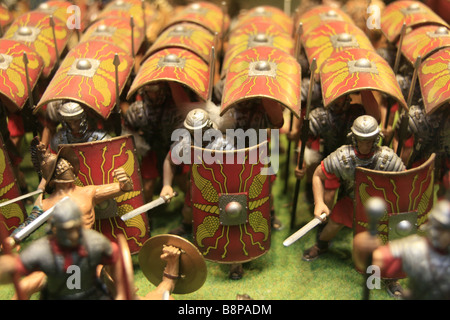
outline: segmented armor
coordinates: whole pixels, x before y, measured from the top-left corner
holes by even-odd
[[[427,299],[450,299],[450,255],[437,252],[430,246],[427,239],[414,234],[413,236],[390,242],[389,247],[394,257],[401,258],[403,270],[407,273],[410,280],[409,285],[411,292],[407,298],[424,300]]]
[[[97,299],[105,297],[106,293],[100,284],[96,276],[96,266],[102,263],[102,259],[111,255],[112,251],[111,244],[104,236],[93,230],[82,230],[83,246],[86,251],[86,255],[81,255],[75,250],[72,254],[72,265],[79,267],[80,280],[80,284],[79,288],[69,288],[67,284],[69,283],[74,271],[66,270],[64,264],[64,255],[54,252],[52,243],[47,237],[35,241],[20,254],[20,258],[23,264],[28,271],[39,270],[44,272],[47,276],[47,281],[46,286],[42,292],[42,299],[56,300],[69,299]]]
[[[87,131],[84,135],[80,137],[76,137],[69,131],[61,130],[56,133],[51,142],[50,146],[53,150],[57,151],[60,144],[72,144],[77,143],[92,142],[94,141],[110,139],[112,137],[105,132],[100,130],[91,131]]]
[[[384,171],[402,171],[406,169],[400,157],[397,156],[393,150],[388,147],[382,146],[376,146],[373,153],[367,157],[359,157],[355,148],[351,145],[344,145],[336,150],[323,160],[324,167],[327,172],[337,176],[345,186],[345,192],[353,198],[354,190],[355,171],[356,167],[362,167],[375,170]]]
[[[310,135],[314,137],[320,137],[321,141],[321,152],[324,157],[334,151],[341,146],[347,144],[348,142],[347,134],[351,125],[357,116],[364,114],[364,110],[362,106],[360,108],[356,107],[352,107],[352,112],[335,112],[333,108],[318,107],[312,110],[311,111],[309,117],[310,131]]]

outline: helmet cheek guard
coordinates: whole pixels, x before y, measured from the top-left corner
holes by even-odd
[[[352,138],[353,145],[357,146],[357,140],[370,140],[374,139],[374,147],[378,144],[380,140],[384,136],[380,130],[377,120],[373,117],[369,115],[364,115],[355,119],[351,128],[351,132],[347,135]]]
[[[80,132],[77,134],[83,134],[87,132],[88,126],[86,113],[81,105],[75,102],[66,102],[59,108],[58,112],[61,118],[63,125],[67,130],[71,131],[70,126],[66,124],[68,120],[69,121],[80,120]]]

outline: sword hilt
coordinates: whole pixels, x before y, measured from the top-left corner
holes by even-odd
[[[170,195],[166,195],[162,197],[166,203],[169,202],[170,198],[171,200],[172,198],[177,196],[178,194],[175,190],[171,196]]]

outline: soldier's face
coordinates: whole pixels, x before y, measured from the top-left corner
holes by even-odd
[[[162,88],[155,86],[148,86],[144,87],[144,92],[147,98],[146,101],[148,103],[152,106],[158,106],[162,104],[165,100],[166,99],[164,90]]]
[[[66,122],[70,129],[72,133],[76,135],[77,134],[81,131],[81,120],[66,120]]]
[[[62,246],[66,247],[67,248],[73,248],[79,245],[80,241],[81,233],[81,229],[79,225],[78,225],[68,228],[61,228],[56,231],[57,233],[58,243]]]
[[[359,153],[365,155],[369,154],[372,150],[373,146],[375,142],[375,139],[372,139],[368,140],[357,140],[357,148]]]

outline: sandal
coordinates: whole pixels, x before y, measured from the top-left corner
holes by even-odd
[[[389,295],[394,298],[399,299],[403,297],[403,289],[401,285],[397,280],[393,279],[388,279],[390,280],[385,280],[386,289]]]
[[[328,245],[324,246],[321,248],[317,242],[315,245],[310,248],[304,251],[302,258],[302,260],[310,262],[315,260],[321,255],[327,252],[328,250]]]
[[[283,227],[282,223],[279,219],[274,216],[273,215],[271,220],[272,228],[275,230],[281,230]]]
[[[242,279],[243,275],[243,269],[242,264],[234,264],[232,265],[231,265],[229,277],[232,280],[238,280]]]

